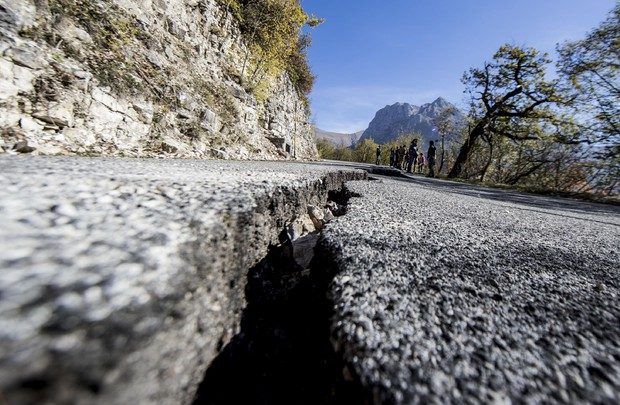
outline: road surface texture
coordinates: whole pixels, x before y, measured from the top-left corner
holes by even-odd
[[[559,402],[619,403],[620,397],[620,211],[618,207],[496,190],[412,176],[408,179],[387,179],[348,183],[349,190],[358,196],[350,200],[348,214],[326,228],[317,248],[324,264],[336,275],[329,292],[336,312],[332,318],[332,337],[349,368],[349,373],[366,387],[374,403],[472,403],[477,402],[522,403]]]
[[[379,174],[403,175],[385,168],[373,169],[375,181],[367,181],[365,172],[331,162],[320,164],[0,156],[0,403],[141,403],[188,404],[231,403],[240,398],[243,403],[304,403],[539,402],[620,402],[619,211],[618,207],[515,193],[417,177],[383,177]],[[331,199],[342,204],[352,192],[347,214],[326,225],[319,240],[309,268],[297,261],[296,248],[319,235],[311,233],[300,237],[299,229],[313,226],[308,215]],[[350,193],[341,192],[345,182]]]
[[[327,201],[329,190],[339,190],[345,181],[367,177],[364,171],[291,163],[29,157],[31,156],[0,156],[0,397],[11,404],[58,403],[173,404],[190,403],[209,363],[237,331],[244,303],[248,270],[266,256],[269,244],[279,244],[281,231],[296,218],[307,214],[309,204],[319,206]]]

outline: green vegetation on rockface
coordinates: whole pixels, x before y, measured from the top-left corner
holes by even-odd
[[[153,106],[153,128],[149,136],[157,143],[173,127],[191,141],[207,141],[209,146],[218,149],[227,142],[243,143],[247,133],[235,129],[241,117],[241,106],[249,93],[260,107],[270,100],[291,100],[291,109],[297,110],[296,93],[301,100],[300,107],[309,108],[307,94],[311,91],[314,79],[308,64],[306,52],[311,38],[302,32],[302,27],[318,25],[321,21],[306,14],[297,0],[215,0],[199,2],[195,7],[187,5],[184,16],[169,16],[154,24],[145,23],[152,12],[158,13],[157,6],[140,11],[125,9],[121,2],[110,0],[91,1],[83,0],[46,0],[37,5],[36,24],[19,30],[21,36],[50,46],[50,67],[37,78],[31,101],[36,104],[42,97],[51,102],[75,88],[72,70],[83,70],[94,77],[96,85],[124,99],[147,99]],[[282,76],[288,76],[294,88],[282,90]],[[76,104],[75,113],[85,115],[84,105]],[[256,118],[265,129],[267,119],[260,116]],[[206,116],[215,117],[207,124],[204,120]],[[216,58],[218,63],[208,64],[211,57]],[[205,50],[216,55],[202,55]]]
[[[174,91],[168,91],[173,86],[176,73],[167,66],[155,66],[144,52],[138,52],[138,48],[160,50],[161,41],[143,28],[136,18],[111,1],[59,0],[49,0],[47,4],[51,18],[35,29],[25,31],[21,34],[34,39],[41,39],[63,51],[64,55],[86,63],[102,84],[109,86],[119,93],[151,94],[157,99],[162,99],[167,102],[174,102]],[[237,72],[231,71],[231,76],[237,76],[241,85],[261,101],[267,99],[271,80],[286,72],[299,95],[305,102],[314,82],[314,76],[309,67],[306,52],[311,43],[310,37],[300,31],[305,26],[316,26],[322,21],[306,14],[297,0],[217,0],[221,7],[234,16],[240,28],[247,46],[241,71]],[[90,36],[94,45],[87,50],[77,49],[59,37],[56,27],[63,21],[74,22]],[[220,89],[206,88],[204,92],[205,101],[209,106],[220,93]],[[184,42],[170,38],[186,55],[189,61],[193,58],[193,50]],[[215,35],[222,34],[217,26],[212,26],[210,32]]]
[[[102,83],[120,93],[133,92],[143,92],[153,90],[145,88],[148,82],[157,81],[158,76],[165,77],[166,72],[155,72],[146,61],[136,57],[129,49],[136,40],[145,42],[149,40],[148,34],[140,30],[136,19],[121,11],[114,3],[108,3],[79,0],[48,0],[47,5],[50,16],[37,26],[20,33],[26,37],[43,40],[63,53],[55,56],[57,58],[69,57],[85,63]],[[74,24],[87,33],[92,45],[88,51],[75,47],[63,39],[56,28],[62,24]],[[139,75],[148,78],[147,83]]]
[[[243,85],[260,96],[268,83],[266,79],[277,76],[283,72],[287,73],[299,95],[307,102],[307,96],[312,89],[315,78],[309,66],[307,56],[307,50],[311,43],[310,36],[301,32],[304,26],[314,27],[320,24],[322,20],[305,13],[298,0],[218,0],[218,2],[233,14],[239,23],[244,38],[248,45],[248,50],[239,76]]]

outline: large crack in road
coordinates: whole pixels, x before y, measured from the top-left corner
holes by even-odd
[[[290,240],[286,231],[282,231],[282,245],[270,248],[268,255],[249,271],[246,292],[247,305],[242,314],[241,329],[223,349],[209,367],[194,400],[194,405],[239,403],[248,404],[316,404],[367,403],[369,399],[367,392],[346,370],[346,366],[332,344],[331,323],[333,316],[333,303],[328,300],[328,286],[334,275],[333,267],[327,265],[321,251],[314,252],[316,242],[320,237],[320,231],[307,236],[315,242],[310,244]],[[313,256],[309,268],[304,268],[295,259],[295,249],[312,249]],[[330,200],[336,202],[344,214],[349,196],[347,189],[330,192]]]
[[[0,297],[0,392],[9,403],[190,403],[211,361],[237,332],[246,301],[244,296],[248,270],[265,257],[269,244],[277,244],[282,227],[308,211],[308,206],[323,207],[330,191],[339,189],[348,180],[366,178],[364,172],[297,163],[196,161],[4,156],[0,162],[0,207],[4,223],[0,230]],[[274,252],[252,274],[263,274]],[[255,293],[260,288],[251,278],[251,288]],[[304,282],[295,291],[304,292]],[[249,311],[260,304],[254,301]]]
[[[369,182],[365,174],[335,166],[248,162],[146,161],[124,159],[0,158],[0,210],[4,221],[0,231],[0,267],[0,391],[13,403],[191,403],[202,381],[196,403],[323,403],[364,402],[385,403],[507,401],[520,402],[617,402],[620,397],[619,211],[617,207],[490,190],[435,180],[385,179]],[[307,225],[295,221],[310,208],[319,209],[344,184],[359,195],[349,201],[349,213],[324,228],[313,251],[316,235],[298,234]]]

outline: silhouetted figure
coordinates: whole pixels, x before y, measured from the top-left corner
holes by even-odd
[[[394,148],[390,148],[390,161],[389,163],[391,167],[394,167],[395,155],[395,153]]]
[[[425,158],[423,153],[419,153],[418,158],[418,173],[423,175],[424,171]]]
[[[413,139],[409,147],[408,154],[409,155],[407,161],[407,172],[412,173],[412,167],[417,159],[418,154],[417,147],[417,139]]]
[[[379,165],[380,163],[381,150],[380,146],[377,146],[376,153],[376,165]]]
[[[405,151],[404,160],[405,162],[409,162],[410,153],[409,150],[407,150]]]
[[[435,177],[434,166],[435,166],[436,158],[436,148],[434,144],[434,141],[430,141],[430,145],[428,149],[427,156],[429,172],[428,176],[431,177]]]

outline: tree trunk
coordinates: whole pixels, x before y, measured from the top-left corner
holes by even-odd
[[[259,71],[262,69],[262,65],[266,58],[266,57],[264,54],[258,62],[257,65],[252,74],[248,83],[252,87],[254,87],[254,80],[255,80],[257,76]]]
[[[445,147],[445,134],[442,133],[441,144],[441,155],[440,166],[438,172],[440,175],[442,172],[442,170],[444,165]]]
[[[560,183],[561,163],[561,158],[557,158],[559,159],[556,162],[554,184],[555,192],[560,191]]]
[[[246,42],[246,52],[244,58],[241,74],[241,79],[243,82],[244,78],[245,72],[250,54],[251,50],[251,44],[254,40],[255,34],[256,36],[257,27],[255,24],[253,27],[252,33],[250,37],[250,40]]]
[[[489,138],[487,142],[489,146],[489,156],[485,165],[481,173],[480,180],[481,183],[484,182],[484,179],[487,172],[492,162],[493,152],[493,145],[492,141],[489,136]]]
[[[460,176],[462,172],[463,167],[468,160],[472,149],[476,141],[484,132],[484,128],[486,125],[486,120],[481,120],[470,132],[466,141],[461,147],[459,153],[455,162],[453,166],[448,175],[449,178],[455,178]]]

